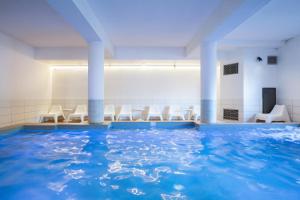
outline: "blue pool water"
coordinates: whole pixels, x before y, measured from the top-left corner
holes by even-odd
[[[79,130],[22,130],[16,133],[0,134],[0,199],[70,199],[177,199],[265,199],[300,199],[300,128],[293,126],[274,126],[267,128],[263,126],[205,126],[199,130],[195,128],[167,129],[121,129],[99,130],[95,129]]]

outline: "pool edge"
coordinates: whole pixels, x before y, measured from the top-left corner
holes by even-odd
[[[213,127],[217,128],[226,127],[241,127],[250,126],[248,127],[254,126],[264,128],[270,127],[295,126],[299,127],[300,125],[299,123],[273,123],[269,124],[263,123],[223,123],[207,124],[203,124],[198,122],[190,121],[162,121],[164,122],[156,121],[130,122],[123,121],[125,122],[106,122],[97,124],[81,123],[83,124],[66,123],[62,124],[58,123],[59,124],[49,123],[29,123],[19,124],[2,127],[0,129],[0,134],[6,133],[17,132],[23,129],[28,130],[55,130],[60,129],[75,130],[80,130],[88,128],[97,129],[105,129],[103,130],[112,129],[123,129],[121,128],[130,129],[137,129],[160,128],[206,128]]]

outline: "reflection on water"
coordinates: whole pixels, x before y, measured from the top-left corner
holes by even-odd
[[[22,132],[18,134],[0,136],[0,199],[74,199],[235,199],[300,199],[300,128],[289,126],[281,128],[269,128],[211,129],[199,131],[195,129],[176,129],[172,130],[156,129],[144,130],[140,129],[132,130],[111,130],[103,131],[99,130],[79,131],[51,131],[40,133]]]
[[[253,131],[249,134],[252,136],[254,136],[264,138],[271,138],[276,140],[287,141],[296,142],[300,142],[300,129],[299,127],[287,126],[283,129],[281,128],[261,129],[258,131]]]
[[[105,156],[110,162],[108,169],[110,176],[115,176],[115,174],[125,174],[136,177],[140,177],[145,182],[159,182],[162,175],[163,174],[179,172],[172,170],[170,166],[178,166],[174,169],[187,170],[193,168],[192,163],[199,159],[199,155],[203,147],[200,140],[201,136],[194,130],[175,130],[171,131],[151,130],[147,131],[143,130],[129,131],[122,130],[120,131],[113,131],[108,133],[106,137],[108,150]]]

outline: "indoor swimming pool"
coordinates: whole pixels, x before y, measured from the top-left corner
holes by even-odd
[[[26,128],[17,131],[2,133],[0,137],[0,199],[130,199],[232,199],[300,199],[300,128],[296,125],[272,125],[268,126],[250,125],[208,125],[199,127],[188,126],[177,128],[143,128],[113,127],[109,129],[84,128],[76,129],[70,129],[60,128],[44,130]]]

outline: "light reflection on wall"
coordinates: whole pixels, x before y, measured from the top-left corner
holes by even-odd
[[[104,69],[107,70],[200,70],[200,66],[198,65],[104,65]],[[54,65],[50,67],[53,70],[87,70],[89,66],[85,65],[77,66],[78,65]]]

